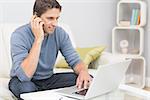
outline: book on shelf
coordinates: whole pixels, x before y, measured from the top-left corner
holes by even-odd
[[[132,9],[131,20],[130,21],[131,25],[134,25],[134,21],[135,9]]]
[[[140,14],[140,12],[139,12],[137,21],[137,25],[141,24],[140,23],[140,17],[141,19]]]
[[[140,10],[138,9],[132,9],[131,20],[130,21],[130,25],[139,25],[140,23]]]

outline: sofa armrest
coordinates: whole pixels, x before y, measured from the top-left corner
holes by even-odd
[[[103,52],[102,54],[96,61],[92,62],[92,63],[89,68],[97,69],[98,66],[101,65],[112,63],[117,62],[123,60],[124,60],[124,58],[116,55],[109,52]]]

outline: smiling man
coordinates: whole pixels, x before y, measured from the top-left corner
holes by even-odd
[[[33,15],[31,19],[30,23],[20,27],[14,31],[11,37],[11,47],[12,65],[11,74],[10,72],[11,79],[9,83],[9,88],[15,96],[19,99],[21,99],[20,96],[21,93],[25,93],[30,92],[44,90],[53,89],[71,86],[76,84],[78,88],[87,88],[90,83],[92,79],[88,73],[87,68],[86,68],[84,63],[80,60],[79,56],[73,47],[70,40],[68,35],[62,28],[57,26],[58,19],[60,15],[61,11],[61,7],[59,3],[55,0],[36,0],[33,9]],[[59,51],[63,54],[66,59],[68,63],[74,71],[75,72],[69,73],[58,73],[54,74],[53,71],[54,65],[57,57],[58,51]]]

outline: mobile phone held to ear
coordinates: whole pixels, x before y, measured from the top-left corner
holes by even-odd
[[[38,18],[37,12],[34,12],[33,15],[36,15]]]

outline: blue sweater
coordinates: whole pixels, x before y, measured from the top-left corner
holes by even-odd
[[[38,63],[37,68],[32,78],[37,80],[44,79],[51,77],[53,73],[53,70],[54,66],[57,56],[59,50],[65,58],[71,68],[74,68],[80,61],[79,55],[77,53],[73,47],[69,38],[68,34],[60,27],[56,27],[55,32],[54,30],[53,34],[45,36],[42,44],[41,49],[40,55]],[[34,41],[34,36],[31,30],[31,28],[30,24],[26,24],[26,25],[20,27],[13,32],[11,38],[11,50],[12,64],[12,68],[10,74],[11,77],[15,77],[14,76],[18,77],[20,81],[29,81],[32,80],[28,77],[26,75],[21,66],[22,61],[27,57],[29,53],[31,48]]]

